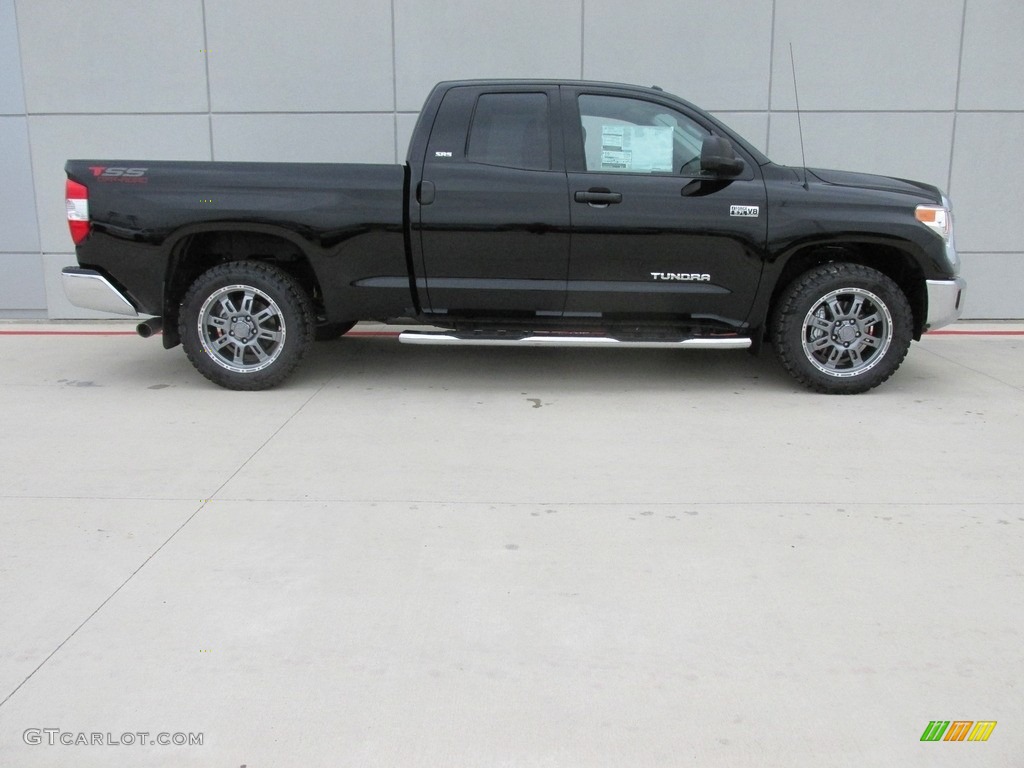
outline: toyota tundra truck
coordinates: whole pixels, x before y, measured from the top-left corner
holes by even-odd
[[[161,332],[165,349],[181,344],[194,367],[212,383],[242,391],[276,386],[292,372],[314,340],[337,338],[359,321],[412,324],[398,339],[415,344],[680,348],[760,350],[767,340],[791,376],[813,391],[842,394],[866,392],[890,378],[921,334],[957,320],[962,311],[965,287],[954,243],[950,203],[934,185],[883,176],[778,165],[709,113],[658,88],[582,81],[485,81],[440,82],[420,112],[404,165],[69,160],[66,165],[66,211],[79,265],[63,270],[64,291],[76,306],[146,318],[137,326],[141,336]]]

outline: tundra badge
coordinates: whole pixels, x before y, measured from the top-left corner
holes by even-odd
[[[660,281],[707,282],[711,282],[711,275],[707,273],[685,273],[663,272],[651,272],[650,274],[653,280]]]

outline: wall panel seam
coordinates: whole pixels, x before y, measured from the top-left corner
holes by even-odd
[[[33,150],[32,129],[31,122],[28,118],[28,93],[25,75],[25,68],[22,53],[20,26],[18,22],[18,11],[17,2],[12,3],[14,19],[18,64],[20,70],[22,89],[22,105],[26,112],[24,116],[30,179],[31,179],[31,199],[30,204],[35,226],[38,250],[33,252],[42,255],[43,236],[38,207],[38,195],[36,187],[35,162]],[[40,273],[40,277],[45,278],[45,271]]]
[[[774,62],[774,54],[776,23],[776,0],[772,0],[770,39],[770,45],[768,65],[768,93],[766,119],[767,126],[766,131],[765,152],[770,151],[771,141],[771,130],[773,107],[773,84]]]
[[[212,102],[212,94],[210,77],[209,51],[206,6],[206,0],[201,0],[202,25],[203,29],[203,48],[205,81],[207,102],[208,131],[210,159],[212,162],[215,158]]]
[[[398,117],[399,113],[398,109],[397,92],[397,48],[396,25],[395,0],[390,0],[391,24],[391,53],[392,75],[392,101],[393,131],[394,161],[397,165],[399,161],[398,132]]]
[[[0,117],[125,117],[152,116],[159,117],[168,116],[172,117],[179,116],[234,116],[297,115],[302,116],[335,115],[339,116],[350,115],[419,115],[419,110],[372,110],[362,111],[340,110],[301,111],[295,110],[273,110],[269,111],[212,111],[142,112],[36,112],[7,115],[0,113]]]
[[[951,128],[950,148],[946,192],[951,195],[952,180],[957,127],[957,122],[959,111],[960,92],[966,27],[967,5],[967,0],[963,0],[959,45],[954,103],[953,121]]]
[[[585,8],[586,0],[580,0],[580,78],[585,80]]]

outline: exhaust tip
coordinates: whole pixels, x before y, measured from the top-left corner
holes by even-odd
[[[149,338],[153,335],[161,331],[163,322],[161,317],[154,317],[139,323],[136,328],[138,335],[143,338]]]

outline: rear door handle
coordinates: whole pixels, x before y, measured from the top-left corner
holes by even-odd
[[[435,198],[435,187],[433,183],[429,181],[421,181],[417,189],[417,201],[422,205],[429,205],[433,203]]]
[[[621,193],[616,193],[606,189],[591,189],[586,191],[576,191],[574,195],[575,201],[579,203],[587,203],[596,206],[606,206],[610,204],[618,204],[622,202],[622,197]]]

